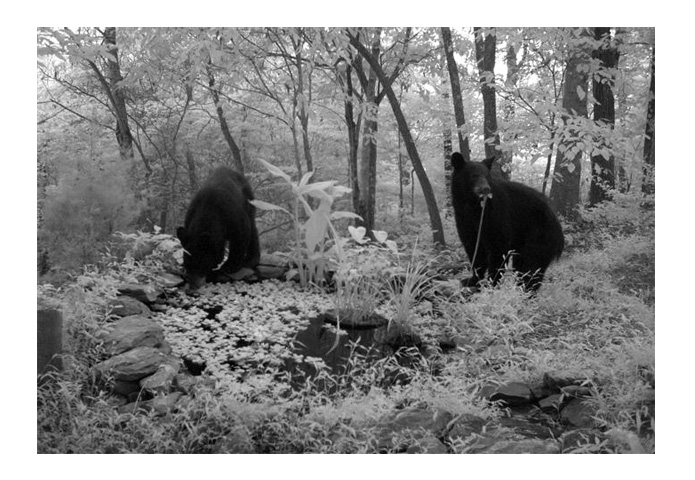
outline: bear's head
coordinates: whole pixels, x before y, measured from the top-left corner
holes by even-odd
[[[225,252],[224,239],[220,242],[216,242],[212,234],[205,232],[196,235],[192,235],[183,227],[177,228],[177,235],[184,249],[183,263],[187,278],[191,289],[196,289],[202,285],[208,275],[218,268],[223,261]]]
[[[454,170],[453,174],[452,183],[460,193],[468,198],[481,200],[492,197],[491,182],[491,167],[495,160],[495,157],[491,157],[479,162],[465,161],[463,156],[458,152],[454,152],[451,157],[451,162]]]

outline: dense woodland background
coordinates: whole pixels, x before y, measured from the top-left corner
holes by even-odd
[[[453,149],[475,160],[497,155],[500,175],[528,184],[548,194],[554,208],[568,223],[580,221],[580,209],[606,201],[654,198],[654,28],[105,28],[38,28],[37,109],[38,273],[70,271],[95,261],[117,231],[173,232],[182,222],[189,200],[213,167],[225,164],[245,173],[260,200],[280,204],[291,202],[289,188],[277,182],[257,160],[266,160],[297,179],[314,170],[313,180],[336,180],[353,191],[339,200],[341,209],[358,213],[367,229],[387,230],[392,238],[458,246],[448,199],[449,157]],[[262,211],[258,219],[262,250],[285,250],[291,223],[281,213]]]

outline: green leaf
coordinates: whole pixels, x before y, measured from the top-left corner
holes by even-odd
[[[361,221],[362,217],[352,212],[346,211],[335,211],[337,212],[332,212],[329,216],[330,221],[331,220],[350,219],[357,219]]]
[[[301,187],[305,186],[313,175],[314,173],[312,170],[311,172],[307,172],[302,178],[299,183],[298,186]]]
[[[282,207],[269,203],[259,200],[249,200],[250,203],[261,210],[274,211],[282,211],[290,215],[291,215],[289,211]]]
[[[262,159],[257,159],[270,173],[274,175],[282,178],[289,183],[291,183],[291,179],[289,175],[288,175],[283,171],[279,168]]]
[[[357,243],[361,244],[367,242],[364,238],[366,231],[365,227],[359,226],[361,227],[358,227],[348,226],[348,231],[352,237]]]
[[[386,242],[388,235],[389,234],[385,231],[381,231],[373,230],[373,233],[375,238],[378,242],[382,243]]]

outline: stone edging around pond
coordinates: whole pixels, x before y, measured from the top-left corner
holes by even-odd
[[[558,379],[546,374],[540,383],[532,386],[522,382],[509,382],[502,385],[489,385],[481,388],[480,395],[505,407],[512,415],[489,422],[474,415],[465,414],[456,417],[450,412],[415,406],[398,409],[380,419],[377,429],[377,444],[372,446],[378,451],[417,453],[448,453],[447,444],[458,443],[469,453],[560,453],[578,445],[604,440],[605,436],[595,428],[591,404],[588,400],[590,389],[571,379]],[[93,370],[99,378],[110,379],[111,392],[123,399],[118,409],[122,412],[151,411],[163,415],[188,403],[200,384],[211,386],[215,382],[192,375],[185,370],[181,359],[173,355],[164,335],[164,329],[150,318],[151,310],[141,299],[153,304],[157,293],[131,285],[121,291],[122,295],[109,303],[113,315],[121,317],[96,335],[102,340],[110,357],[94,366]],[[557,429],[537,419],[543,414],[560,420]]]

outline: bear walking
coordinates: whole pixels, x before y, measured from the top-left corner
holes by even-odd
[[[461,153],[455,152],[451,158],[453,168],[452,185],[452,198],[457,230],[471,264],[472,276],[464,282],[465,286],[475,286],[487,273],[494,286],[499,280],[510,257],[513,270],[522,274],[522,281],[526,291],[535,292],[540,286],[547,268],[552,261],[560,257],[564,246],[564,237],[560,223],[543,194],[523,184],[516,182],[492,179],[490,170],[495,158],[489,158],[481,162],[465,162]],[[478,236],[482,206],[485,198],[484,216],[479,241]]]
[[[260,254],[258,234],[255,221],[255,207],[248,201],[254,199],[252,189],[243,175],[227,167],[218,167],[209,177],[194,197],[190,204],[186,214],[184,226],[177,229],[177,235],[184,249],[184,266],[190,287],[195,289],[202,285],[208,275],[216,271],[227,273],[233,273],[243,268],[255,269],[259,262]]]

